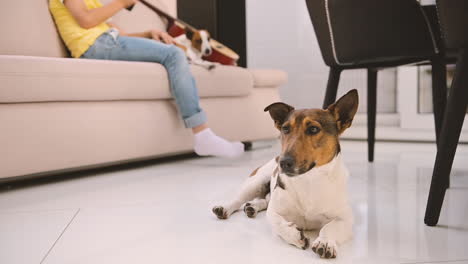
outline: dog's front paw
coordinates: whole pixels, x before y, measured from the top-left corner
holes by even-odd
[[[300,247],[304,250],[308,248],[309,246],[309,238],[305,237],[304,232],[303,230],[297,228],[300,234],[300,245],[303,245]]]
[[[220,206],[215,206],[214,208],[213,206],[212,212],[220,219],[227,219],[228,217],[227,211],[224,207]]]
[[[312,244],[312,251],[314,252],[322,258],[336,258],[337,254],[337,246],[335,241],[333,240],[328,239],[320,237],[318,237]]]
[[[244,211],[246,215],[250,218],[255,218],[257,214],[257,210],[253,207],[251,203],[246,203],[244,207]]]
[[[308,248],[309,246],[309,239],[304,235],[304,231],[293,224],[291,222],[290,226],[294,228],[292,228],[289,230],[294,232],[290,233],[291,237],[288,239],[285,240],[289,242],[289,243],[295,246],[304,250]]]

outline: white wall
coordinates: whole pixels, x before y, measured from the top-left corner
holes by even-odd
[[[315,36],[304,0],[246,0],[248,68],[276,68],[285,70],[289,76],[289,83],[280,90],[282,100],[298,108],[313,107],[321,108],[328,76],[328,68],[324,63]],[[394,70],[379,72],[378,105],[378,112],[396,112],[396,74]],[[342,76],[338,93],[340,95],[350,89],[355,88],[359,90],[361,99],[360,112],[365,112],[366,106],[365,100],[366,88],[366,73],[362,69],[352,71],[345,71]]]

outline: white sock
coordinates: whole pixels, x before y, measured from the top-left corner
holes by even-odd
[[[236,157],[241,155],[244,151],[244,145],[240,142],[230,142],[218,136],[209,128],[208,128],[199,132],[194,135],[194,149],[195,153],[201,156],[208,156],[231,157]]]

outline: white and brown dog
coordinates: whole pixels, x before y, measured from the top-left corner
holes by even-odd
[[[215,68],[216,64],[202,59],[204,58],[202,57],[211,55],[212,51],[210,40],[210,34],[205,30],[192,30],[187,28],[185,31],[186,33],[179,36],[174,39],[178,47],[182,48],[185,52],[189,62],[195,65],[199,65],[209,70]]]
[[[221,206],[215,206],[212,211],[219,219],[226,219],[244,204],[244,211],[248,217],[255,217],[259,211],[267,209],[267,217],[275,233],[288,243],[303,249],[309,248],[309,239],[304,235],[304,231],[311,230],[319,230],[319,235],[311,245],[312,250],[322,258],[335,258],[337,254],[337,245],[351,238],[352,234],[353,214],[347,198],[347,184],[348,172],[342,160],[340,150],[339,137],[351,124],[358,107],[358,94],[356,90],[352,90],[326,109],[308,109],[296,110],[292,107],[283,103],[274,103],[264,109],[269,112],[277,127],[281,132],[281,155],[255,170],[245,182],[237,197],[229,203]]]

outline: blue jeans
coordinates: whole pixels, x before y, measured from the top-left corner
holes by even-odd
[[[206,123],[207,118],[205,113],[200,107],[196,84],[191,72],[185,53],[179,48],[173,45],[169,45],[149,39],[134,37],[119,36],[117,31],[112,29],[100,36],[95,42],[80,58],[111,60],[137,61],[161,63],[167,69],[170,85],[171,93],[174,98],[186,127],[191,128]]]

